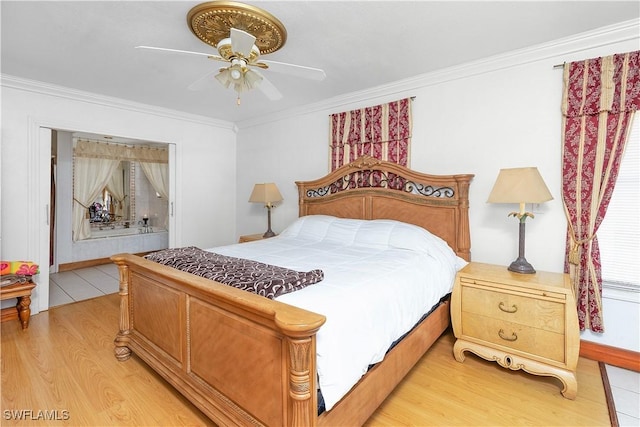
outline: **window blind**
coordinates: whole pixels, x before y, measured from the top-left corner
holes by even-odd
[[[618,179],[605,217],[597,233],[601,255],[603,284],[606,286],[631,290],[640,292],[640,270],[638,263],[640,255],[640,115],[635,114],[629,138],[621,164]]]

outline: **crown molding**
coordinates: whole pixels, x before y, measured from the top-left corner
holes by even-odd
[[[632,40],[640,40],[640,19],[626,21],[553,41],[485,58],[464,64],[443,69],[368,89],[350,93],[297,108],[287,110],[235,123],[239,130],[245,128],[315,112],[334,111],[345,106],[382,99],[392,100],[400,96],[411,96],[416,89],[524,65],[530,63],[548,60],[550,67],[557,65],[551,61],[567,62],[582,59],[580,52]]]
[[[79,90],[34,80],[27,79],[5,74],[0,74],[0,86],[14,89],[42,94],[54,97],[68,99],[73,101],[89,103],[96,105],[158,116],[164,118],[168,118],[221,128],[234,131],[237,129],[234,123],[230,122],[159,107],[130,101],[122,99]]]

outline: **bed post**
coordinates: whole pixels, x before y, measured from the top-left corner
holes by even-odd
[[[326,320],[325,316],[318,315],[314,318],[307,318],[306,322],[300,323],[300,319],[296,317],[289,317],[285,312],[280,316],[276,316],[275,323],[286,338],[286,352],[288,356],[288,384],[287,388],[288,392],[287,413],[286,424],[291,427],[313,427],[317,425],[317,395],[315,391],[317,387],[316,370],[316,334]]]
[[[121,257],[117,255],[111,258],[117,266],[118,264],[119,276],[120,315],[119,324],[119,331],[114,341],[115,346],[114,350],[115,356],[119,361],[125,361],[130,358],[131,352],[129,347],[130,335],[130,325],[129,294],[129,268]]]
[[[288,336],[287,341],[289,353],[289,396],[292,407],[291,412],[290,426],[316,426],[316,419],[317,405],[314,401],[312,392],[315,387],[312,372],[315,372],[314,365],[312,358],[315,354],[312,338],[308,337],[298,338]]]
[[[455,175],[454,177],[458,183],[458,194],[459,212],[457,236],[457,255],[468,261],[471,261],[470,247],[471,247],[469,223],[469,218],[468,214],[469,208],[469,193],[470,181],[474,175]]]

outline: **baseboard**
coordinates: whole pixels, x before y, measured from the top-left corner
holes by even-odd
[[[109,258],[101,258],[97,259],[87,260],[82,261],[67,263],[58,265],[58,272],[62,272],[74,270],[84,268],[92,267],[100,265],[108,264],[112,262]]]
[[[3,309],[0,312],[0,321],[3,322],[10,320],[18,319],[19,318],[17,309],[15,306],[11,306]]]
[[[586,358],[633,371],[640,372],[640,353],[616,347],[605,345],[583,340],[580,341],[580,356]]]

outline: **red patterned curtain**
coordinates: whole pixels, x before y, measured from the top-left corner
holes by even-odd
[[[412,124],[411,109],[411,97],[397,101],[356,110],[334,114],[330,115],[330,162],[332,171],[343,165],[351,162],[361,156],[367,154],[378,159],[390,161],[408,167]]]
[[[595,332],[604,332],[602,305],[602,285],[600,255],[596,233],[605,215],[615,184],[634,113],[640,107],[640,51],[564,64],[564,87],[562,104],[563,122],[563,157],[562,168],[563,201],[568,222],[567,249],[565,272],[570,272],[577,301],[580,330],[590,329]]]

